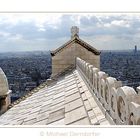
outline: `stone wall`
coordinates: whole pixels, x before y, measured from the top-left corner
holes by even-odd
[[[52,58],[52,74],[53,76],[59,73],[68,67],[72,65],[76,65],[75,64],[76,57],[79,57],[84,60],[90,63],[96,67],[100,68],[100,55],[96,55],[90,51],[89,51],[79,44],[77,43],[72,43],[68,45],[59,52],[54,56]]]
[[[137,92],[131,87],[126,86],[122,86],[122,85],[121,81],[117,81],[115,78],[111,77],[107,74],[105,72],[101,71],[97,68],[95,66],[91,65],[85,61],[79,58],[77,58],[76,61],[76,67],[79,72],[87,84],[89,88],[93,94],[93,96],[104,114],[105,114],[106,118],[113,124],[122,125],[140,125],[140,87],[137,88]]]

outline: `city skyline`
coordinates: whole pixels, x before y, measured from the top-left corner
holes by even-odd
[[[88,13],[59,13],[4,13],[0,13],[0,52],[7,52],[30,51],[35,51],[40,50],[45,51],[52,50],[60,46],[65,42],[69,40],[71,35],[70,30],[71,26],[77,25],[80,30],[79,34],[81,38],[88,42],[93,46],[100,50],[125,50],[134,49],[135,44],[139,50],[140,42],[139,43],[140,35],[140,14],[118,14]]]

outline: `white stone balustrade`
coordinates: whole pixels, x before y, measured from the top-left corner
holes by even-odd
[[[137,95],[134,89],[130,87],[126,86],[118,88],[117,93],[117,112],[116,110],[117,114],[117,118],[116,121],[117,119],[117,124],[122,124],[120,125],[124,124],[124,125],[128,124],[129,115],[130,111],[129,108],[129,104],[132,100],[133,101],[135,95]]]
[[[99,69],[97,68],[93,68],[93,90],[96,96],[97,96],[98,90],[97,92],[98,84],[98,75]]]
[[[102,104],[104,103],[103,98],[104,100],[103,96],[104,96],[105,85],[104,84],[105,82],[104,81],[107,77],[108,75],[104,72],[100,71],[97,73],[98,79],[97,77],[98,81],[97,86],[98,84],[97,89],[97,96],[100,100]]]
[[[109,77],[106,73],[99,70],[99,69],[79,58],[77,58],[76,61],[76,67],[79,72],[82,76],[91,90],[93,94],[93,95],[102,106],[101,106],[107,115],[105,116],[109,115],[111,117],[115,124],[120,125],[140,125],[140,87],[137,88],[137,93],[133,88],[126,86],[122,86],[122,82],[120,81],[118,81],[114,78],[113,77]]]
[[[92,68],[93,70],[93,65],[89,65],[89,84],[92,89],[93,81],[93,72]]]

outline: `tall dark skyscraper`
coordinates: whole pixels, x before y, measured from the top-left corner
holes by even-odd
[[[137,53],[137,46],[135,45],[134,53]]]

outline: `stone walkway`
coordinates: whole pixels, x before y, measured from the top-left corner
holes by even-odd
[[[0,117],[0,125],[110,125],[109,123],[95,101],[83,80],[82,79],[77,70],[74,70],[74,71],[64,76],[59,78],[57,82],[52,85],[39,90],[38,92],[34,93],[34,94],[10,109]]]

